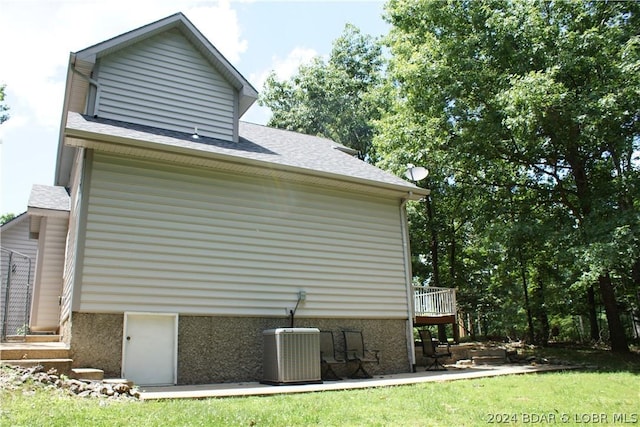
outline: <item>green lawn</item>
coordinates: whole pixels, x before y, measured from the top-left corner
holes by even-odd
[[[542,374],[533,374],[383,388],[274,396],[193,400],[139,401],[120,402],[67,396],[57,391],[33,385],[17,390],[0,390],[0,426],[255,426],[471,426],[497,424],[547,424],[582,425],[596,423],[606,425],[640,424],[640,357],[615,358],[605,353],[597,352],[585,357],[589,361],[598,361],[599,370],[586,372],[571,371]],[[550,350],[545,355],[558,358],[558,351]],[[573,352],[579,360],[586,355]]]

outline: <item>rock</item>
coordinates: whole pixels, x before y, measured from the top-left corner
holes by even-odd
[[[83,392],[77,393],[78,397],[90,397],[93,392],[90,390],[84,390]]]
[[[123,383],[118,384],[114,385],[114,388],[115,392],[120,393],[128,393],[130,389],[130,388],[127,384]]]
[[[59,376],[54,368],[45,372],[41,365],[32,368],[14,367],[6,367],[0,373],[0,388],[5,389],[16,389],[22,387],[24,383],[30,380],[48,387],[53,387],[83,398],[94,397],[105,399],[140,399],[140,393],[129,385],[131,384],[125,380],[114,381],[110,380],[106,381],[83,381],[75,379],[70,379],[64,376]],[[31,393],[34,391],[26,391],[25,392]]]

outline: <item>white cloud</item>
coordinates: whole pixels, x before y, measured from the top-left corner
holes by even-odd
[[[248,42],[242,38],[236,13],[231,7],[229,1],[224,0],[209,6],[202,6],[203,2],[174,0],[111,0],[67,1],[3,0],[3,12],[0,16],[0,39],[6,41],[3,45],[3,65],[0,76],[0,82],[7,85],[8,103],[16,114],[29,115],[31,124],[56,128],[59,124],[69,52],[79,50],[180,11],[184,13],[221,52],[230,62],[238,61],[242,52],[246,51]]]
[[[274,72],[279,80],[286,80],[293,76],[298,70],[301,65],[310,63],[314,57],[318,56],[318,54],[314,49],[308,48],[297,47],[290,51],[285,58],[280,58],[276,56],[272,56],[271,66],[258,73],[253,73],[248,77],[254,87],[260,91],[270,73]]]
[[[199,7],[188,10],[184,13],[203,34],[230,62],[235,63],[239,62],[241,53],[246,52],[249,42],[241,37],[241,30],[239,25],[236,11],[230,8],[228,1],[221,1],[218,7]]]
[[[284,60],[274,57],[272,62],[274,70],[279,79],[288,79],[296,73],[301,65],[308,63],[319,54],[313,49],[296,47],[290,52]]]
[[[301,65],[310,63],[318,54],[314,49],[308,48],[296,47],[288,53],[284,59],[277,56],[273,56],[269,67],[257,73],[251,73],[248,79],[257,90],[261,91],[267,78],[271,72],[274,72],[279,80],[286,80],[293,76],[298,70]],[[259,106],[256,102],[241,119],[246,121],[261,124],[266,124],[271,116],[270,108]]]

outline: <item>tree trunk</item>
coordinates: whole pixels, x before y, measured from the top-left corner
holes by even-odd
[[[600,338],[599,327],[598,327],[596,307],[595,296],[595,292],[593,286],[590,286],[587,290],[587,303],[588,315],[590,326],[590,337],[593,342],[598,341]]]
[[[456,237],[455,239],[456,233],[455,224],[452,219],[451,231],[450,254],[449,264],[450,278],[451,288],[455,288],[457,283],[456,276],[455,260],[456,254]]]
[[[432,262],[432,267],[433,271],[432,276],[432,286],[440,287],[439,272],[438,249],[438,244],[437,231],[436,227],[434,223],[434,216],[432,202],[431,197],[427,196],[425,200],[431,235],[431,241],[430,245]]]
[[[537,324],[539,328],[536,337],[536,343],[546,347],[548,344],[550,333],[550,328],[545,301],[544,290],[544,283],[540,278],[537,285],[533,290],[533,295],[532,295],[535,306]]]
[[[617,353],[628,353],[629,349],[623,326],[620,317],[615,297],[615,293],[611,279],[609,274],[600,276],[598,280],[602,299],[604,305],[608,323],[612,352]]]
[[[534,331],[533,318],[529,300],[528,287],[525,267],[522,252],[520,248],[518,248],[518,256],[520,265],[522,285],[524,294],[524,304],[527,317],[528,327],[528,333],[529,343],[531,344],[535,343],[535,336]]]

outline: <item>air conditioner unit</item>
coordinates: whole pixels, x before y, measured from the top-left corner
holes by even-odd
[[[262,383],[277,385],[292,384],[305,384],[322,383],[321,377],[319,328],[278,328],[263,331],[264,346],[263,363],[263,378]]]

